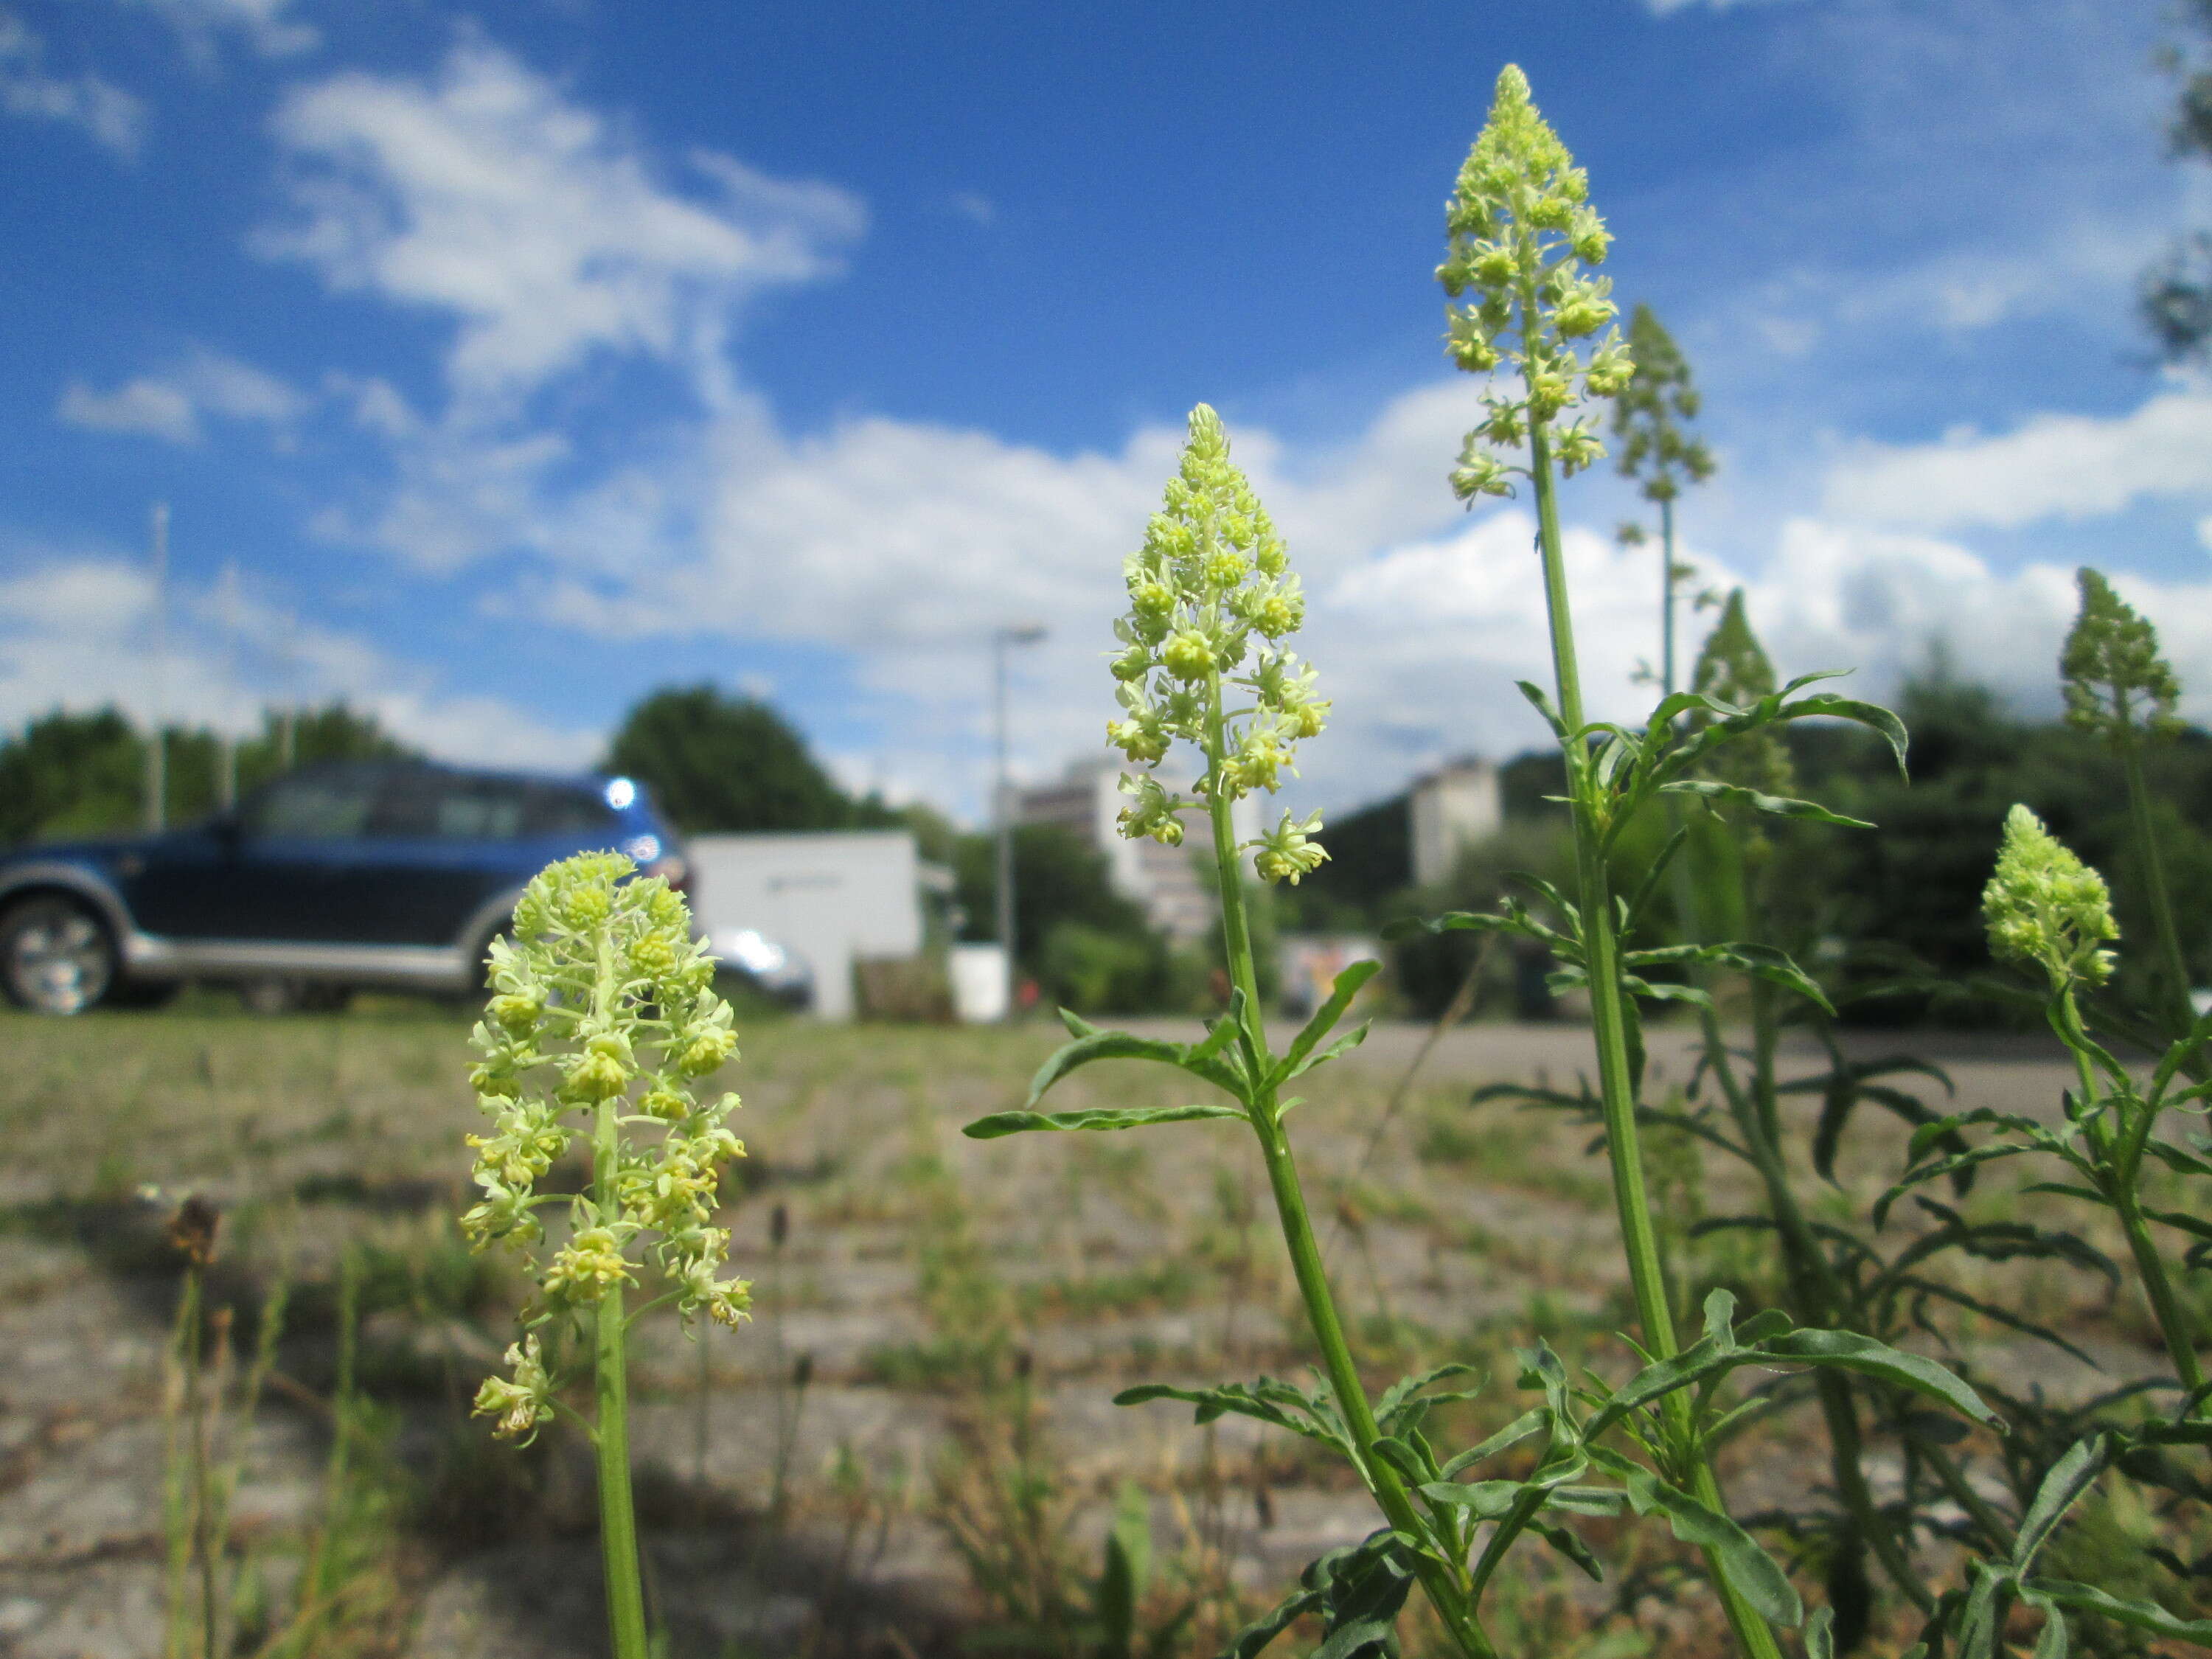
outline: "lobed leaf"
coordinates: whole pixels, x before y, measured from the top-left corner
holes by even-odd
[[[1350,964],[1334,978],[1331,994],[1307,1021],[1268,1079],[1268,1086],[1274,1086],[1307,1070],[1306,1058],[1339,1021],[1359,991],[1382,968],[1380,961],[1364,960]]]
[[[1661,793],[1694,796],[1716,804],[1746,807],[1756,811],[1779,817],[1852,828],[1875,828],[1871,823],[1838,814],[1813,801],[1774,796],[1743,786],[1703,779],[1678,779],[1658,786]]]
[[[1073,1039],[1048,1058],[1033,1078],[1024,1106],[1032,1107],[1057,1082],[1080,1066],[1109,1059],[1139,1059],[1176,1066],[1240,1099],[1246,1091],[1245,1080],[1218,1059],[1212,1036],[1195,1046],[1088,1027],[1079,1018],[1062,1009],[1062,1018],[1073,1032],[1082,1027]]]
[[[2069,1581],[2038,1578],[2025,1581],[2021,1588],[2062,1607],[2094,1613],[2157,1635],[2201,1647],[2212,1647],[2212,1620],[2186,1620],[2149,1601],[2119,1597],[2097,1588]]]
[[[1245,1119],[1245,1108],[1224,1104],[1194,1103],[1177,1107],[1091,1109],[1061,1114],[1045,1114],[1030,1110],[1011,1110],[987,1115],[966,1125],[962,1133],[970,1139],[988,1139],[1027,1131],[1113,1131],[1168,1122],[1217,1119]]]
[[[1657,1512],[1667,1517],[1675,1537],[1705,1550],[1724,1578],[1759,1613],[1774,1625],[1796,1626],[1803,1619],[1802,1603],[1794,1586],[1765,1550],[1735,1522],[1645,1469],[1611,1453],[1603,1457],[1626,1482],[1629,1503],[1640,1516]]]

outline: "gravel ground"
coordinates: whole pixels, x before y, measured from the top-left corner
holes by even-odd
[[[1053,1033],[822,1028],[763,1026],[732,1075],[752,1155],[726,1220],[761,1299],[757,1322],[701,1349],[660,1319],[638,1327],[635,1440],[657,1593],[678,1654],[952,1650],[958,1630],[993,1618],[952,1541],[951,1498],[1020,1451],[1058,1473],[1051,1513],[1090,1560],[1116,1489],[1133,1480],[1151,1495],[1158,1551],[1252,1605],[1272,1596],[1312,1553],[1368,1531],[1371,1513],[1340,1476],[1234,1418],[1200,1432],[1182,1407],[1109,1405],[1128,1383],[1297,1373],[1305,1353],[1255,1159],[1234,1124],[1194,1124],[1137,1135],[963,1139],[962,1121],[1011,1103]],[[459,1260],[446,1232],[473,1120],[459,1024],[400,1009],[261,1023],[210,1012],[52,1023],[0,1018],[0,1124],[11,1145],[0,1186],[12,1224],[0,1235],[0,1656],[136,1659],[163,1651],[164,1355],[177,1287],[137,1189],[205,1192],[229,1212],[226,1273],[241,1320],[280,1277],[301,1310],[243,1452],[233,1532],[276,1585],[323,1509],[332,1267],[349,1240],[433,1266]],[[1589,1039],[1574,1027],[1480,1025],[1447,1035],[1410,1089],[1400,1085],[1427,1032],[1388,1024],[1311,1087],[1294,1133],[1344,1299],[1387,1365],[1470,1358],[1499,1377],[1464,1425],[1481,1433],[1520,1409],[1506,1353],[1535,1323],[1565,1352],[1619,1374],[1622,1285],[1603,1165],[1565,1119],[1465,1104],[1470,1085],[1510,1079],[1572,1088]],[[447,1525],[410,1522],[388,1553],[394,1636],[346,1650],[550,1659],[601,1652],[594,1553],[575,1519],[588,1472],[569,1445],[541,1454],[532,1492]],[[363,1325],[363,1355],[391,1376],[398,1458],[423,1480],[438,1431],[507,1339],[497,1284],[471,1308],[391,1307]],[[1914,1048],[1949,1068],[1960,1106],[2051,1110],[2068,1069],[2039,1043],[1851,1035],[1856,1056]],[[2122,1376],[2154,1366],[2141,1331],[2093,1279],[1990,1266]],[[1783,1424],[1729,1471],[1741,1507],[1802,1501],[1807,1476]],[[1855,1129],[1829,1210],[1862,1215],[1902,1148],[1893,1122]],[[2064,1395],[2098,1386],[2097,1374],[2041,1346],[1965,1332],[1984,1361]],[[1120,1065],[1078,1074],[1066,1104],[1170,1103],[1182,1092],[1161,1068]],[[1734,1172],[1715,1168],[1673,1188],[1678,1206],[1727,1214],[1748,1194]],[[1652,1097],[1692,1075],[1688,1031],[1654,1034]]]

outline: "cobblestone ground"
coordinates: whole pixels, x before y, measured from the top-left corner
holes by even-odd
[[[638,1328],[635,1441],[655,1601],[678,1655],[954,1651],[963,1632],[1006,1622],[1026,1557],[1065,1528],[1066,1561],[1092,1563],[1116,1492],[1133,1483],[1151,1501],[1162,1598],[1199,1593],[1217,1622],[1273,1597],[1312,1554],[1367,1532],[1371,1514],[1340,1474],[1234,1418],[1199,1431],[1183,1407],[1110,1405],[1129,1383],[1298,1373],[1304,1353],[1256,1162],[1234,1125],[1194,1124],[1138,1135],[961,1139],[962,1121],[1013,1103],[1050,1031],[825,1030],[793,1024],[762,1027],[732,1074],[752,1154],[726,1219],[760,1297],[756,1322],[697,1346],[658,1319]],[[254,1619],[233,1580],[284,1607],[326,1513],[336,1263],[349,1243],[367,1251],[362,1378],[380,1406],[387,1498],[353,1569],[378,1581],[348,1603],[355,1624],[301,1650],[546,1659],[602,1653],[586,1462],[559,1437],[525,1457],[471,1436],[456,1411],[505,1342],[512,1290],[454,1247],[448,1225],[472,1118],[459,1024],[399,1009],[261,1023],[216,1012],[3,1022],[0,1278],[0,1655],[136,1659],[163,1654],[169,1604],[164,1477],[180,1416],[169,1340],[179,1281],[159,1243],[161,1204],[197,1190],[225,1208],[224,1250],[210,1299],[234,1308],[240,1345],[271,1285],[288,1287],[287,1334],[238,1460],[224,1601]],[[1603,1165],[1569,1121],[1466,1104],[1470,1085],[1510,1078],[1572,1087],[1588,1038],[1576,1029],[1480,1025],[1450,1034],[1403,1088],[1422,1031],[1390,1026],[1314,1085],[1293,1123],[1334,1270],[1370,1348],[1391,1367],[1465,1358],[1494,1375],[1463,1426],[1479,1434],[1519,1411],[1509,1351],[1537,1327],[1572,1358],[1620,1369],[1620,1282]],[[2152,1366],[2142,1332],[2093,1279],[1994,1266],[2120,1376]],[[2039,1047],[1952,1040],[1942,1053],[1962,1105],[2050,1110],[2067,1072]],[[1809,1477],[1784,1421],[1728,1472],[1741,1508],[1802,1503]],[[1902,1148],[1893,1123],[1856,1128],[1830,1207],[1862,1215]],[[2048,1350],[1982,1334],[1978,1358],[2061,1393],[2087,1389],[2097,1374]],[[1677,1213],[1729,1214],[1746,1195],[1734,1172],[1662,1160],[1661,1182]],[[1080,1073],[1066,1103],[1171,1103],[1179,1081],[1153,1067]],[[1681,1035],[1654,1040],[1655,1094],[1691,1076]],[[1049,1470],[1037,1507],[1007,1513],[1008,1474]],[[1597,1618],[1607,1603],[1577,1590],[1571,1617]]]

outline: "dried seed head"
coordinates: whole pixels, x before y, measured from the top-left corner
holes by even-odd
[[[183,1199],[167,1223],[164,1234],[168,1243],[182,1255],[189,1266],[204,1269],[214,1261],[221,1215],[214,1204],[195,1194]]]
[[[2050,833],[2027,805],[2016,804],[2008,813],[1995,872],[1984,893],[1983,907],[1993,952],[2002,957],[2040,964],[2047,974],[2054,993],[2101,984],[2110,976],[2115,957],[2101,945],[2120,936],[2104,878]]]

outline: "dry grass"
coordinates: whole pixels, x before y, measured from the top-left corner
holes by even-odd
[[[1006,1468],[1043,1469],[1059,1571],[1092,1572],[1115,1492],[1132,1481],[1150,1493],[1162,1565],[1148,1605],[1162,1621],[1190,1605],[1178,1650],[1199,1651],[1322,1548],[1366,1530],[1365,1504],[1341,1472],[1231,1419],[1200,1431],[1178,1407],[1113,1408],[1117,1387],[1300,1372],[1306,1350],[1255,1159],[1235,1124],[1199,1123],[1130,1135],[963,1139],[964,1121],[1013,1103],[1055,1033],[784,1024],[756,1026],[731,1077],[747,1101],[735,1124],[750,1146],[728,1214],[738,1266],[762,1287],[757,1322],[700,1353],[665,1321],[642,1325],[636,1358],[640,1454],[666,1474],[647,1483],[648,1517],[719,1524],[734,1542],[705,1572],[756,1571],[771,1557],[812,1603],[745,1643],[864,1647],[892,1624],[911,1646],[943,1643],[963,1621],[1007,1625],[1012,1601],[948,1547],[1006,1508]],[[10,1151],[0,1184],[16,1241],[67,1236],[125,1283],[160,1267],[129,1201],[142,1187],[208,1194],[226,1210],[226,1268],[236,1287],[288,1278],[295,1310],[276,1397],[307,1401],[326,1386],[334,1273],[348,1247],[363,1253],[363,1382],[399,1414],[409,1498],[386,1570],[406,1598],[435,1597],[433,1570],[473,1549],[567,1538],[588,1524],[569,1447],[520,1456],[485,1444],[455,1412],[502,1342],[514,1289],[496,1267],[459,1249],[450,1227],[475,1124],[460,1015],[395,1002],[337,1016],[252,1020],[209,1000],[167,1015],[0,1020],[0,1129]],[[1380,1383],[1401,1368],[1460,1358],[1494,1379],[1446,1428],[1478,1435],[1520,1411],[1510,1351],[1540,1332],[1571,1361],[1620,1374],[1625,1303],[1603,1169],[1571,1121],[1466,1103],[1471,1085],[1509,1077],[1571,1081],[1584,1042],[1574,1030],[1482,1027],[1454,1035],[1390,1121],[1381,1120],[1413,1042],[1395,1030],[1314,1081],[1293,1130],[1343,1293]],[[1662,1612],[1673,1551],[1642,1534],[1613,1546],[1622,1574],[1604,1591],[1550,1571],[1521,1578],[1500,1615],[1544,1651],[1621,1651],[1632,1629],[1698,1644],[1706,1626],[1692,1604]],[[2107,1309],[2101,1284],[2050,1269],[1972,1263],[1976,1291],[2027,1296],[2122,1373],[2153,1363],[2133,1315]],[[1729,1460],[1740,1510],[1805,1498],[1801,1420],[1783,1417]],[[1751,1207],[1747,1183],[1662,1143],[1654,1173],[1676,1224]],[[2057,1067],[1994,1044],[1959,1066],[1968,1103],[2021,1107],[2056,1098]],[[1674,1243],[1677,1273],[1759,1297],[1774,1265],[1755,1237]],[[1060,1106],[1176,1104],[1190,1085],[1165,1069],[1119,1064],[1077,1073]],[[1900,1136],[1871,1119],[1855,1133],[1828,1213],[1858,1217],[1895,1167]],[[2078,1390],[2092,1374],[1995,1331],[1949,1333],[1985,1359]],[[1687,1076],[1686,1048],[1661,1033],[1658,1080]],[[70,1292],[33,1279],[9,1285],[22,1309]],[[787,1513],[763,1519],[779,1462],[790,1474]],[[2021,1201],[1994,1185],[1970,1206],[1995,1216]],[[1004,1628],[1015,1644],[1053,1650],[1048,1632]]]

